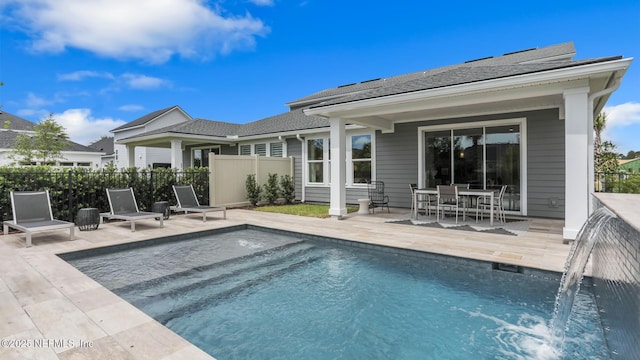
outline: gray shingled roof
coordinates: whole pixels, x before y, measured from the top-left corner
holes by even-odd
[[[418,91],[471,83],[534,73],[595,63],[621,59],[620,55],[616,57],[611,57],[573,61],[557,61],[523,64],[511,64],[505,65],[458,67],[434,74],[426,74],[421,77],[412,79],[402,82],[380,86],[370,90],[336,98],[311,106],[311,108],[317,108],[325,106],[345,103],[388,96]]]
[[[470,67],[493,66],[513,64],[518,64],[541,61],[558,57],[569,59],[575,54],[575,49],[572,42],[569,42],[538,49],[531,49],[505,54],[501,56],[468,61],[468,62],[404,74],[383,78],[375,79],[353,84],[345,85],[323,90],[291,102],[288,104],[306,103],[308,104],[346,95],[386,86],[391,86],[409,81],[450,71],[460,67],[470,68]]]
[[[11,114],[1,111],[0,112],[0,128],[4,129],[6,124],[8,125],[7,129],[17,130],[32,131],[35,124],[29,121]]]
[[[115,153],[114,152],[114,137],[104,137],[99,140],[95,142],[88,145],[90,148],[106,153],[107,155]]]
[[[113,132],[123,130],[129,128],[143,125],[152,120],[176,108],[180,107],[176,105],[167,108],[161,109],[145,115],[137,119],[120,126],[110,131]]]
[[[326,127],[330,126],[328,120],[317,116],[307,116],[300,110],[296,110],[284,113],[246,124],[238,124],[202,119],[197,119],[135,135],[125,139],[131,139],[159,134],[182,134],[203,135],[220,137],[235,136],[242,137],[300,130]]]
[[[21,134],[25,134],[22,132],[18,132],[10,130],[2,130],[0,133],[0,149],[11,149],[15,146],[16,138]],[[70,141],[69,140],[67,146],[62,150],[65,151],[90,152],[102,152],[92,148]]]
[[[0,133],[0,149],[10,149],[14,147],[17,136],[25,133],[22,131],[33,131],[36,124],[27,120],[5,112],[0,112],[0,122],[2,122]],[[68,146],[63,150],[66,151],[93,152],[99,152],[99,151],[77,143],[68,140]],[[4,122],[8,120],[10,123],[7,131],[4,128]],[[17,131],[11,131],[13,130],[19,130]]]

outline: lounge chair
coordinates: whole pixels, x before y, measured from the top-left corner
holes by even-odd
[[[147,212],[143,212],[139,211],[132,188],[127,188],[125,189],[106,189],[107,194],[110,207],[110,213],[100,213],[101,220],[105,218],[110,219],[118,219],[128,221],[130,221],[131,227],[131,231],[135,232],[135,222],[139,220],[148,219],[155,219],[160,221],[160,227],[163,227],[163,213]]]
[[[173,207],[173,210],[187,213],[190,212],[197,212],[202,213],[204,223],[206,220],[206,215],[208,212],[223,211],[223,218],[226,219],[226,207],[220,207],[210,206],[204,205],[200,205],[198,201],[192,185],[182,185],[178,186],[174,185],[173,188],[177,202],[177,206]]]
[[[70,240],[74,240],[74,230],[75,224],[67,221],[53,219],[48,189],[44,191],[22,191],[24,192],[13,191],[10,193],[13,215],[13,221],[8,220],[3,222],[4,235],[7,235],[10,227],[26,232],[26,247],[32,247],[32,232],[52,230],[65,229],[70,229]]]

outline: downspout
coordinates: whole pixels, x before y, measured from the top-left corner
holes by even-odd
[[[594,109],[595,109],[594,104],[595,100],[604,96],[611,94],[619,88],[621,84],[621,78],[615,78],[615,71],[612,75],[607,87],[588,96],[588,102],[588,124],[590,131],[589,147],[588,174],[587,178],[589,182],[590,193],[595,191],[595,154],[593,134],[594,116],[595,118]],[[588,213],[592,214],[594,210],[594,205],[589,196],[588,207]]]
[[[301,143],[301,196],[301,202],[304,203],[306,199],[305,192],[306,194],[306,188],[304,184],[304,180],[306,172],[305,166],[304,155],[304,142],[305,140],[299,135],[301,134],[296,134],[296,139],[300,141]]]

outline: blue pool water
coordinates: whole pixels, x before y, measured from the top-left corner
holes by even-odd
[[[552,316],[560,276],[540,272],[535,275],[492,270],[490,264],[446,257],[423,259],[418,253],[385,251],[347,245],[250,227],[243,229],[170,241],[146,242],[145,246],[129,245],[124,247],[63,255],[66,260],[194,344],[218,359],[557,359],[608,359],[608,354],[590,286],[583,286],[575,304],[562,354],[551,346],[548,324]]]

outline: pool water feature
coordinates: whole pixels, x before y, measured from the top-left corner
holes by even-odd
[[[609,358],[590,284],[586,283],[576,298],[565,339],[564,354],[553,344],[550,326],[560,274],[527,269],[517,272],[491,270],[496,264],[376,246],[350,246],[351,242],[327,239],[248,226],[203,234],[195,238],[166,239],[62,255],[67,261],[194,344],[218,359],[274,359],[380,358],[395,359],[453,358],[459,359],[498,358],[508,359]]]

